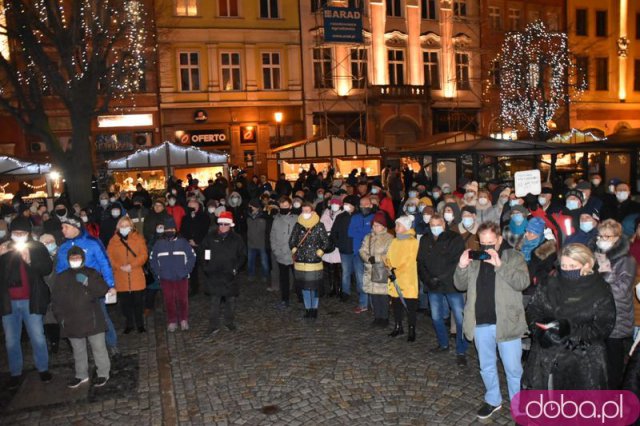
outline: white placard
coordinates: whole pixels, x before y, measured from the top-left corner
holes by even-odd
[[[205,260],[211,260],[211,250],[205,250],[204,257]]]
[[[107,293],[105,296],[105,304],[113,304],[117,303],[117,293]]]
[[[536,169],[534,170],[520,171],[515,173],[514,178],[515,193],[516,197],[523,197],[530,193],[530,194],[535,195],[539,195],[541,192],[541,177],[540,170]]]

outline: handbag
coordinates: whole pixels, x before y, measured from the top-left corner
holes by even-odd
[[[387,283],[389,278],[389,273],[385,265],[381,262],[376,262],[371,265],[371,281],[375,283]],[[369,253],[372,254],[372,237],[369,240]]]

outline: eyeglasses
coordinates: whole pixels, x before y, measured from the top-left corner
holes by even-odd
[[[607,240],[605,241],[611,240],[617,238],[617,236],[613,235],[599,235],[597,238],[601,240]]]

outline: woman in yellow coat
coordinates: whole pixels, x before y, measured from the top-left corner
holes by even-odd
[[[396,237],[390,244],[385,262],[388,267],[392,272],[392,279],[389,283],[389,294],[391,298],[395,321],[395,326],[389,337],[395,337],[403,333],[403,311],[406,307],[409,327],[408,342],[415,341],[415,331],[418,300],[418,285],[417,256],[419,244],[415,236],[415,232],[412,228],[413,216],[406,215],[398,218],[395,222]]]

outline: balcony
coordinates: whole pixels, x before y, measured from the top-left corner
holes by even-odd
[[[384,100],[411,101],[427,101],[430,97],[430,91],[429,86],[421,85],[376,85],[368,87],[369,93],[369,97],[373,99]]]

